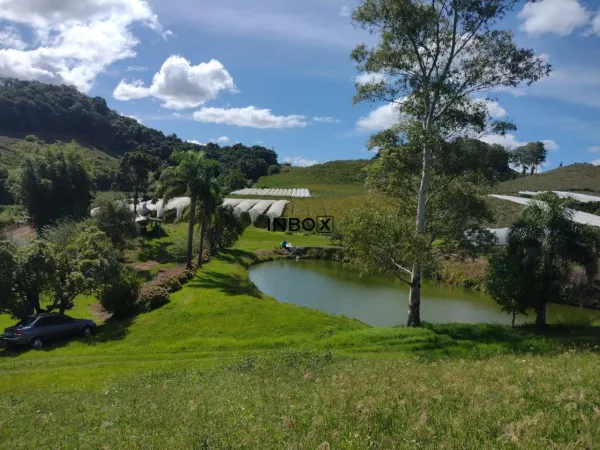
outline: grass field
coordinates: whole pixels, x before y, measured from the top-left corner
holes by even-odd
[[[353,320],[278,302],[258,292],[248,278],[247,267],[261,258],[256,251],[275,248],[286,235],[249,228],[236,246],[211,261],[162,308],[126,321],[102,323],[93,339],[59,343],[39,351],[0,351],[0,448],[141,448],[470,448],[593,448],[600,439],[600,380],[598,376],[600,328],[556,326],[541,334],[529,327],[511,328],[488,325],[431,325],[417,330],[403,327],[375,329]],[[293,235],[295,245],[328,245],[321,236]],[[73,315],[91,318],[90,298],[79,303]],[[170,236],[147,244],[148,249],[165,247]]]
[[[505,194],[514,194],[520,191],[532,191],[555,190],[569,191],[587,193],[595,192],[600,194],[600,166],[594,166],[590,164],[573,164],[573,165],[562,167],[538,174],[530,175],[501,183],[494,188],[494,193]]]

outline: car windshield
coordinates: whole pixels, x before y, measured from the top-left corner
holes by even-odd
[[[30,316],[19,321],[15,326],[27,326],[31,324],[37,318],[34,316]]]

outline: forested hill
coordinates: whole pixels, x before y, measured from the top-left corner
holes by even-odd
[[[160,131],[141,125],[134,119],[123,116],[108,107],[104,98],[86,96],[71,86],[46,84],[35,81],[25,81],[7,78],[0,78],[0,135],[23,139],[27,135],[35,135],[49,142],[57,140],[68,141],[75,140],[82,144],[118,157],[129,151],[139,150],[167,160],[175,148],[184,149],[198,149],[197,145],[184,142],[174,134],[167,136]],[[255,160],[263,159],[269,165],[277,164],[277,156],[275,152],[260,146],[247,147],[239,143],[231,147],[220,147],[216,144],[208,144],[204,148],[208,155],[219,160],[226,167],[237,166],[241,160],[249,161],[246,165],[257,165],[257,170],[266,174],[263,163]]]

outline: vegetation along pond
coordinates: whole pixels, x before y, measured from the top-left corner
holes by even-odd
[[[351,317],[376,327],[387,327],[405,323],[407,316],[408,285],[378,277],[361,277],[358,273],[342,263],[312,260],[282,260],[258,264],[250,268],[249,276],[252,282],[264,293],[273,297],[279,301],[320,310],[327,313]],[[441,284],[424,284],[422,290],[421,316],[423,320],[435,323],[488,323],[511,324],[511,315],[502,312],[497,304],[484,294]],[[574,323],[600,323],[600,311],[561,305],[550,304],[548,311],[548,318],[551,323],[563,322]],[[533,322],[535,316],[531,313],[526,316],[517,316],[517,323]]]

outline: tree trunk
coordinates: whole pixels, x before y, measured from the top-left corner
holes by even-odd
[[[198,260],[198,265],[201,266],[203,262],[203,252],[204,240],[206,228],[206,217],[204,217],[202,221],[200,233],[199,253]]]
[[[427,195],[431,169],[432,152],[430,148],[425,148],[423,152],[423,157],[422,174],[419,192],[416,227],[416,233],[424,233],[425,227],[425,218]],[[420,286],[422,267],[418,264],[414,264],[412,269],[411,284],[409,296],[409,307],[407,325],[416,327],[421,325],[420,316]]]
[[[526,174],[527,168],[526,166],[522,166],[522,175],[525,175]]]
[[[193,238],[194,227],[195,223],[195,218],[196,198],[193,196],[190,203],[190,215],[188,229],[188,241],[187,250],[186,265],[187,269],[191,269],[192,267]]]
[[[135,191],[134,192],[134,209],[133,213],[134,221],[137,217],[137,210],[138,198],[138,194],[137,190]]]
[[[413,267],[413,276],[412,274],[409,296],[409,306],[408,315],[407,326],[412,327],[417,327],[421,325],[420,316],[420,289],[421,267],[415,264]]]
[[[216,236],[217,233],[216,229],[216,225],[213,225],[210,229],[210,252],[211,256],[215,256],[217,255]]]
[[[540,306],[538,312],[537,311],[536,321],[535,323],[537,328],[542,328],[546,326],[547,306],[547,302],[543,302]]]
[[[512,315],[512,328],[516,327],[515,326],[515,324],[516,312],[513,312]]]
[[[536,168],[536,166],[532,166],[530,170],[530,175],[533,175]]]

